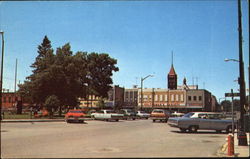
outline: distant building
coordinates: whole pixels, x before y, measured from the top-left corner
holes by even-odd
[[[111,108],[122,107],[124,100],[124,88],[118,86],[120,85],[114,85],[116,86],[112,86],[112,87],[108,92],[108,98],[104,98],[104,107],[107,108]],[[102,100],[99,96],[93,95],[88,95],[86,99],[84,98],[79,98],[80,105],[78,106],[82,108],[95,109],[99,109],[98,103]]]
[[[149,110],[157,108],[167,109],[169,110],[182,112],[199,111],[215,111],[215,105],[214,98],[210,92],[204,89],[198,89],[198,85],[187,85],[187,81],[185,77],[183,80],[183,85],[181,86],[177,86],[177,75],[174,68],[173,63],[168,74],[168,82],[167,80],[168,85],[168,89],[153,88],[145,89],[142,90],[142,97],[141,94],[141,89],[142,88],[138,89],[138,100],[137,98],[138,105],[137,109],[147,109]],[[125,95],[125,101],[130,98],[129,97]],[[129,91],[131,90],[127,89],[125,89]],[[141,102],[142,99],[142,104]]]
[[[2,95],[2,110],[4,110],[15,109],[17,101],[21,101],[22,100],[20,96],[17,94],[13,92],[3,92]]]
[[[125,89],[124,96],[124,103],[123,107],[126,108],[133,108],[131,109],[137,108],[138,104],[138,89],[139,88],[135,87],[130,89]]]

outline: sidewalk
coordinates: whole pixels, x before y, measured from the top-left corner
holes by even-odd
[[[224,140],[226,141],[224,145],[222,145],[222,146],[218,152],[217,155],[220,157],[249,157],[250,151],[250,146],[249,148],[250,142],[249,133],[246,133],[247,135],[248,146],[238,146],[238,142],[237,133],[235,133],[234,140],[234,156],[229,156],[227,155],[228,151],[228,147],[227,138]]]

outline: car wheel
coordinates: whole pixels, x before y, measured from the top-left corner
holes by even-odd
[[[227,133],[231,133],[232,131],[232,126],[231,125],[227,127],[226,131]]]
[[[148,119],[148,117],[145,118]]]
[[[135,118],[132,119],[135,120]]]
[[[193,133],[196,132],[197,132],[197,126],[193,126],[195,125],[189,127],[189,131]]]
[[[157,120],[153,119],[153,123],[154,122]]]
[[[108,122],[110,120],[108,119],[104,120]]]
[[[117,123],[119,120],[120,119],[116,119]]]
[[[182,132],[186,132],[186,129],[182,128],[180,128],[181,133]]]

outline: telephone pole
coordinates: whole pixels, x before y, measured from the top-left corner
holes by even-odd
[[[247,146],[247,138],[244,127],[244,117],[245,111],[244,107],[246,103],[245,100],[245,88],[244,71],[243,53],[242,46],[242,38],[243,40],[242,33],[242,26],[241,15],[242,17],[241,8],[241,0],[238,0],[238,23],[239,41],[239,70],[240,76],[238,81],[240,86],[240,118],[239,122],[240,126],[240,129],[238,133],[238,145],[241,146]]]

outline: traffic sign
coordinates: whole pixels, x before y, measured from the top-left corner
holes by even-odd
[[[230,97],[234,96],[235,97],[240,96],[240,93],[225,93],[225,97]]]

